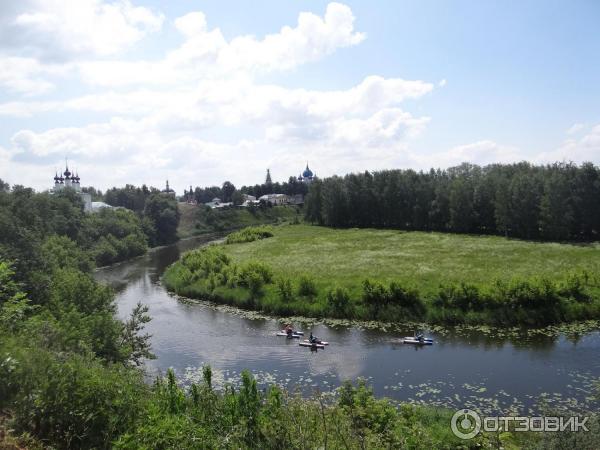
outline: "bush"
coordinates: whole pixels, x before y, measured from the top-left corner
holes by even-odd
[[[105,366],[97,359],[74,355],[64,356],[52,354],[43,350],[17,348],[11,352],[18,363],[7,380],[4,376],[0,384],[9,383],[15,391],[10,404],[17,431],[32,430],[39,438],[53,442],[60,448],[109,448],[112,441],[134,425],[146,397],[146,388],[140,371],[128,369],[118,365]]]
[[[247,284],[247,279],[251,273],[257,274],[264,284],[271,283],[273,280],[273,273],[271,267],[261,262],[255,261],[250,261],[240,268],[239,275],[239,279],[243,284]]]
[[[350,296],[348,292],[345,288],[340,287],[336,287],[328,292],[326,296],[327,302],[331,309],[334,314],[343,316],[347,313],[350,300]]]
[[[314,298],[317,294],[317,290],[315,282],[312,279],[305,275],[302,275],[299,280],[298,291],[298,295],[303,296]]]
[[[276,283],[278,293],[280,300],[286,303],[293,301],[293,294],[292,285],[290,280],[286,278],[279,278]]]
[[[252,227],[247,227],[239,231],[232,233],[228,235],[225,242],[226,244],[241,243],[250,242],[274,236],[272,227],[268,226],[250,226]]]
[[[449,308],[457,308],[463,311],[471,310],[478,311],[483,308],[483,302],[482,302],[479,289],[474,285],[466,283],[460,283],[458,286],[453,284],[449,285],[441,286],[437,297],[434,301],[436,305]]]

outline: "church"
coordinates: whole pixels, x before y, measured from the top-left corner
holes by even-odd
[[[307,163],[305,170],[298,176],[297,180],[300,182],[304,183],[309,184],[315,179],[316,179],[316,174],[315,174],[309,169],[308,162]]]
[[[77,173],[71,173],[68,167],[68,162],[65,162],[65,169],[63,173],[59,175],[58,172],[55,172],[53,192],[59,192],[66,188],[72,189],[79,194],[83,202],[85,212],[91,212],[93,209],[91,195],[81,191],[80,178]]]

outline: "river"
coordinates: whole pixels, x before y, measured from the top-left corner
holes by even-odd
[[[430,334],[436,342],[433,346],[418,348],[397,343],[396,339],[412,330],[390,332],[367,330],[356,327],[315,325],[311,331],[331,344],[325,349],[314,352],[299,346],[297,341],[274,336],[282,323],[276,319],[245,317],[207,303],[184,302],[169,294],[160,283],[160,276],[168,265],[177,260],[182,252],[206,244],[209,238],[192,238],[171,246],[154,249],[142,257],[96,271],[96,279],[115,288],[119,315],[125,319],[138,301],[149,306],[152,319],[146,329],[152,336],[152,348],[157,358],[146,363],[149,378],[172,367],[181,379],[188,382],[198,380],[203,364],[211,364],[216,383],[230,382],[236,384],[243,368],[253,372],[262,386],[273,382],[307,394],[315,390],[327,392],[347,379],[365,378],[377,395],[402,401],[423,402],[456,408],[476,406],[487,411],[506,411],[511,408],[530,413],[538,411],[539,399],[545,399],[550,405],[584,409],[598,406],[591,398],[593,377],[600,377],[600,331],[589,332],[573,340],[562,335],[530,337],[523,341],[494,337],[482,332]]]

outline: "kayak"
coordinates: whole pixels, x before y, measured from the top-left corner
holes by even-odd
[[[404,344],[423,345],[432,345],[434,341],[430,339],[421,341],[417,339],[411,337],[409,338],[404,338],[403,341]]]
[[[329,345],[329,342],[324,341],[320,340],[317,340],[316,343],[319,344],[325,345]],[[303,339],[305,340],[302,342],[309,343],[311,342],[307,339]]]
[[[414,340],[418,341],[418,339],[413,336],[407,336],[402,339],[407,340]],[[423,341],[426,342],[433,342],[433,339],[431,338],[423,338]]]
[[[301,331],[293,331],[293,334],[295,334],[303,336],[305,334]],[[281,330],[280,333],[287,334],[285,330]]]
[[[278,336],[290,337],[288,335],[288,334],[282,331],[283,332],[279,332],[275,334]],[[291,338],[295,338],[298,339],[303,335],[296,333],[292,333]]]
[[[308,342],[300,342],[299,345],[305,347],[314,347],[322,349],[326,348],[324,344],[312,344]]]

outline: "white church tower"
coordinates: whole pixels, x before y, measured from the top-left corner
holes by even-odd
[[[68,161],[65,159],[65,171],[59,176],[57,172],[55,172],[53,192],[58,192],[67,188],[72,189],[80,195],[84,205],[84,211],[88,212],[92,212],[92,206],[91,195],[88,193],[81,192],[80,178],[77,173],[71,173],[68,167]]]

